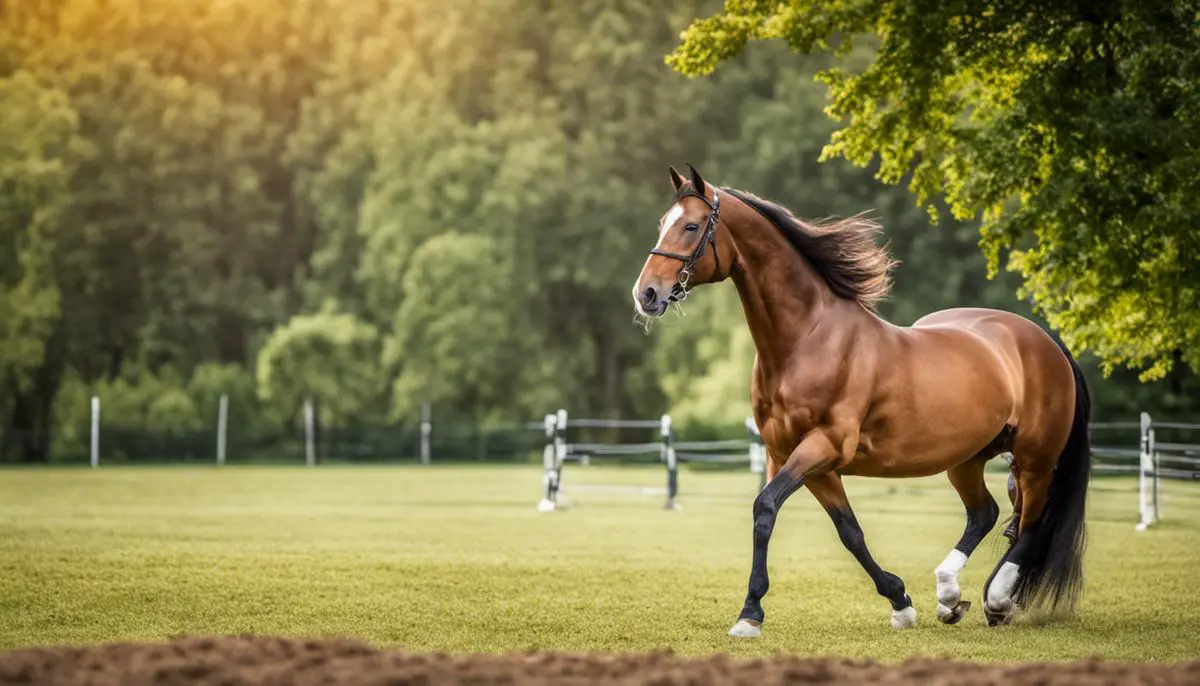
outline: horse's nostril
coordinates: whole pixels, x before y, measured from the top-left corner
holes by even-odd
[[[647,287],[642,294],[642,301],[647,304],[654,304],[657,300],[657,290],[653,287]]]

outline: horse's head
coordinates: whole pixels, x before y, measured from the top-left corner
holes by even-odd
[[[676,201],[660,220],[658,242],[652,249],[632,292],[637,310],[643,315],[662,316],[672,302],[683,300],[694,286],[724,280],[733,261],[733,249],[720,216],[721,198],[714,187],[706,183],[692,166],[688,164],[692,179],[686,180],[671,166],[670,177],[676,191]]]

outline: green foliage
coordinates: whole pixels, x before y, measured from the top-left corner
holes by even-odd
[[[219,413],[220,396],[227,395],[229,417],[227,430],[232,434],[238,435],[260,431],[266,427],[282,425],[289,409],[277,405],[261,402],[257,392],[257,381],[253,373],[240,365],[206,362],[196,367],[187,383],[185,390],[194,403],[206,427],[215,427]]]
[[[0,397],[0,411],[10,410],[9,392],[28,392],[31,375],[43,364],[47,342],[60,315],[61,293],[54,280],[53,259],[57,225],[69,198],[69,184],[76,158],[77,116],[62,91],[40,85],[30,73],[18,72],[0,80],[0,103],[24,103],[24,107],[0,107],[0,388],[8,387]]]
[[[421,1],[256,3],[209,0],[9,0],[0,11],[0,439],[1,459],[44,460],[86,444],[89,397],[100,392],[107,417],[141,427],[160,420],[174,432],[214,426],[220,394],[230,395],[230,433],[296,444],[299,404],[311,393],[325,422],[408,422],[427,401],[444,420],[528,421],[564,405],[575,415],[655,416],[669,409],[692,426],[739,424],[749,410],[746,392],[753,353],[732,291],[699,292],[682,320],[669,320],[647,337],[633,324],[629,289],[654,238],[654,225],[671,200],[665,165],[695,162],[715,181],[759,192],[813,218],[874,209],[901,264],[884,316],[904,324],[936,308],[977,303],[1027,312],[1013,273],[988,281],[976,223],[951,219],[933,230],[905,190],[878,183],[873,172],[897,181],[906,161],[928,161],[933,140],[946,161],[979,153],[966,164],[919,168],[918,189],[940,173],[967,189],[948,200],[953,209],[1003,196],[1003,185],[981,187],[976,170],[994,170],[996,183],[1027,171],[1036,140],[1014,134],[1013,169],[983,153],[1010,155],[1003,101],[943,122],[949,104],[922,120],[912,97],[872,110],[898,125],[850,124],[870,137],[913,135],[912,141],[890,147],[876,170],[820,156],[836,130],[818,74],[844,68],[846,97],[832,104],[847,114],[888,84],[853,80],[939,43],[911,40],[926,16],[914,14],[884,38],[841,42],[841,61],[823,53],[798,58],[780,44],[742,53],[711,79],[684,79],[661,61],[691,17],[713,8],[709,0],[674,5],[615,0],[588,3],[448,0],[434,13]],[[1095,206],[1064,207],[1067,197],[1105,193],[1112,240],[1082,229],[1032,248],[1013,233],[1036,297],[1056,324],[1079,312],[1072,335],[1103,353],[1117,313],[1147,352],[1176,344],[1164,332],[1195,312],[1186,297],[1190,242],[1161,228],[1183,222],[1188,178],[1182,156],[1129,172],[1127,147],[1148,131],[1171,135],[1149,141],[1147,151],[1188,150],[1190,130],[1149,128],[1145,104],[1112,108],[1131,127],[1083,172],[1057,173],[1038,197],[1063,222]],[[722,27],[705,49],[730,50],[743,38],[866,22],[840,4],[804,27],[790,5],[729,3],[726,15],[697,25]],[[1166,88],[1146,102],[1192,101],[1165,78],[1179,44],[1170,26],[1158,53],[1143,40],[1154,25],[1121,22],[1120,42],[1146,50],[1117,61],[1128,95]],[[1177,365],[1160,384],[1138,387],[1121,372],[1096,392],[1101,414],[1159,407],[1179,415],[1195,411],[1194,377]],[[1023,93],[1045,75],[1022,60],[1006,80],[985,60],[971,67],[987,97]],[[1165,201],[1131,218],[1126,210],[1139,179],[1158,179]],[[1106,91],[1072,117],[1081,134],[1096,131]],[[989,247],[1006,241],[1005,216],[987,221]],[[872,159],[852,136],[839,143],[855,163]],[[1095,280],[1094,274],[1126,274],[1124,259],[1147,267],[1134,278]],[[1167,304],[1149,282],[1176,286],[1179,297]],[[1144,308],[1108,295],[1146,292]],[[937,114],[938,136],[918,128]],[[1078,301],[1055,311],[1053,297]],[[1090,139],[1069,140],[1075,155]]]
[[[64,382],[55,422],[68,441],[85,442],[89,434],[92,395],[101,397],[101,422],[108,427],[146,430],[170,434],[198,430],[211,424],[201,414],[194,395],[187,392],[186,380],[174,368],[163,368],[152,374],[147,370],[130,367],[118,378],[89,384],[73,374]]]
[[[741,324],[744,320],[736,289],[729,282],[704,291],[697,291],[696,296],[677,307],[684,315],[676,320],[673,315],[660,330],[653,333],[662,339],[655,351],[655,367],[661,370],[661,381],[664,393],[672,400],[669,410],[673,421],[681,425],[703,425],[739,426],[749,414],[745,402],[730,402],[731,398],[750,398],[750,371],[754,362],[755,350],[748,329]],[[713,322],[727,322],[731,324],[712,331]]]
[[[380,351],[379,333],[372,325],[358,320],[352,315],[323,311],[313,315],[297,315],[275,331],[260,350],[257,362],[258,396],[271,403],[295,411],[310,397],[318,404],[326,420],[343,423],[367,410],[380,393],[380,378],[377,367]]]
[[[511,300],[508,288],[488,286],[515,282],[493,238],[446,232],[424,243],[413,255],[411,268],[405,272],[403,287],[407,296],[397,311],[385,359],[400,370],[393,385],[392,408],[398,417],[416,418],[424,401],[439,406],[452,402],[481,410],[500,407],[512,400],[514,388],[520,388],[523,358],[537,353],[528,346],[524,328],[514,322],[523,317],[524,302]],[[502,346],[496,343],[498,334],[507,338]]]
[[[152,400],[146,410],[146,425],[158,431],[163,431],[169,433],[176,433],[199,430],[204,424],[199,416],[197,407],[190,396],[181,389],[177,388],[172,388],[160,394]]]
[[[1094,351],[1108,372],[1118,365],[1143,370],[1142,379],[1161,379],[1179,359],[1200,370],[1200,213],[1195,170],[1200,161],[1200,52],[1197,48],[1197,6],[1186,0],[1163,3],[1122,2],[1041,6],[1019,0],[985,3],[923,3],[900,0],[872,3],[791,2],[727,2],[722,13],[693,22],[667,61],[685,74],[704,75],[741,52],[751,40],[781,39],[799,53],[825,49],[845,58],[863,36],[878,39],[877,55],[866,64],[833,65],[818,76],[829,88],[828,113],[846,124],[831,137],[822,158],[843,157],[861,166],[878,159],[877,177],[893,185],[905,179],[921,204],[942,196],[957,219],[982,217],[981,242],[992,273],[1007,252],[1009,268],[1023,277],[1022,291],[1072,347]]]

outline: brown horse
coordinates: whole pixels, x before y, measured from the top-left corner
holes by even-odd
[[[767,548],[779,509],[790,495],[805,485],[831,517],[842,541],[892,605],[892,627],[915,626],[916,614],[901,578],[882,569],[872,558],[843,488],[842,476],[917,477],[945,472],[967,508],[964,535],[935,571],[939,621],[958,623],[971,605],[961,597],[957,574],[998,519],[999,509],[984,483],[984,464],[997,455],[1010,453],[1015,486],[1012,541],[983,588],[984,615],[990,625],[1010,622],[1016,608],[1041,607],[1056,615],[1072,613],[1081,590],[1086,490],[1090,478],[1089,393],[1078,365],[1065,348],[1032,321],[1004,311],[963,307],[932,313],[908,327],[893,326],[876,315],[873,307],[889,291],[892,260],[873,240],[879,226],[861,217],[821,224],[802,222],[782,207],[742,191],[708,185],[693,167],[689,181],[670,169],[677,200],[660,221],[659,237],[632,291],[640,313],[658,317],[696,286],[731,278],[736,285],[757,353],[752,376],[752,409],[769,454],[768,481],[753,503],[753,560],[745,604],[730,636],[760,636],[764,613],[760,602],[768,589]]]

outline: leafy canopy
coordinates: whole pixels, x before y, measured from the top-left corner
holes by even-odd
[[[684,75],[703,75],[742,52],[750,41],[781,39],[797,52],[829,51],[843,61],[817,75],[829,87],[827,114],[843,122],[823,150],[822,160],[841,156],[862,167],[878,160],[877,177],[892,185],[904,180],[936,221],[935,199],[943,199],[957,219],[981,218],[981,244],[993,277],[1006,254],[1008,268],[1023,277],[1021,292],[1072,347],[1095,351],[1107,372],[1120,365],[1142,370],[1142,380],[1162,378],[1179,359],[1200,370],[1200,159],[1200,3],[1188,0],[1045,3],[1025,0],[727,1],[722,13],[692,22],[667,62]],[[856,41],[878,41],[876,56],[857,70],[844,64]]]

